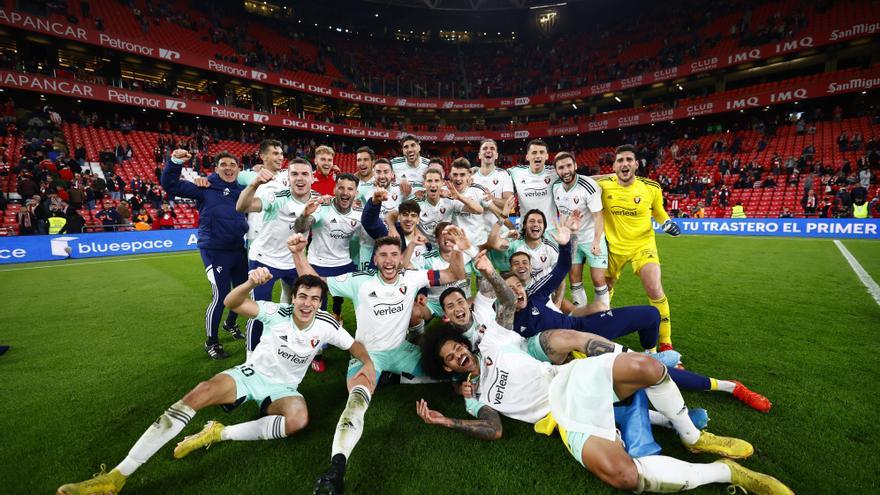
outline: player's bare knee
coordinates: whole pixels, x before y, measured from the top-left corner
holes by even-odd
[[[307,412],[303,412],[301,413],[285,415],[285,423],[286,435],[289,436],[305,428],[309,422],[309,417]]]
[[[629,457],[613,456],[601,462],[598,466],[595,473],[602,481],[616,489],[623,490],[635,490],[638,485],[638,472],[634,462]]]
[[[216,385],[209,380],[201,382],[183,397],[182,401],[188,406],[195,410],[200,409],[212,397],[216,390]]]

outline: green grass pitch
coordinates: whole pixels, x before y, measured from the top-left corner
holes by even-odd
[[[877,465],[880,436],[877,431],[880,310],[831,240],[658,236],[664,285],[671,302],[674,340],[688,368],[714,377],[738,379],[772,399],[774,406],[769,414],[756,413],[726,394],[685,392],[688,405],[709,409],[712,432],[748,439],[758,452],[743,464],[778,477],[802,494],[877,493],[880,487]],[[197,253],[0,267],[0,343],[13,346],[0,360],[2,411],[0,419],[0,494],[51,493],[61,484],[89,478],[104,462],[109,469],[119,462],[150,423],[198,382],[244,360],[244,343],[220,336],[233,358],[220,362],[210,360],[202,350],[204,312],[210,291]],[[367,413],[365,432],[352,457],[346,477],[350,494],[613,493],[571,458],[558,438],[537,436],[528,425],[505,418],[503,439],[485,443],[448,430],[423,424],[415,413],[415,401],[423,397],[448,416],[465,417],[463,402],[452,395],[449,384],[389,386],[378,390]],[[311,421],[306,430],[282,441],[226,442],[176,461],[171,458],[174,440],[128,480],[124,494],[307,493],[328,464],[333,430],[346,398],[344,383],[347,354],[335,350],[328,352],[328,372],[308,374],[300,388],[309,406]],[[212,418],[227,424],[255,419],[258,407],[251,402],[228,415],[215,407],[200,412],[182,434],[191,434]],[[844,241],[875,280],[880,280],[880,242]],[[646,303],[638,280],[626,272],[612,301],[616,306]],[[689,461],[710,462],[712,457],[687,454],[670,431],[655,432],[666,453]],[[724,494],[724,486],[712,486],[693,493]],[[345,322],[353,328],[351,305],[346,301]]]

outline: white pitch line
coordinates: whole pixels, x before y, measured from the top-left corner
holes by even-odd
[[[179,254],[174,254],[131,257],[126,257],[121,259],[103,260],[92,261],[77,263],[60,263],[51,265],[31,266],[20,267],[4,269],[0,269],[0,273],[51,268],[70,267],[99,264],[123,262],[151,259],[161,259],[185,256],[190,256],[197,253],[183,253]]]
[[[839,240],[835,240],[833,241],[858,277],[878,305],[880,305],[880,287],[864,269],[857,260]]]

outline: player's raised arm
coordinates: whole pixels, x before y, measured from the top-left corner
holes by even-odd
[[[304,252],[307,242],[306,237],[300,233],[295,233],[287,239],[287,245],[292,255],[298,275],[300,276],[308,274],[310,275],[319,276],[318,275],[308,261]]]
[[[439,284],[431,284],[434,285],[441,285],[450,283],[467,278],[463,253],[467,253],[472,256],[477,256],[476,248],[472,246],[464,232],[458,227],[450,225],[447,229],[450,230],[452,235],[455,239],[457,250],[453,252],[449,264],[449,268],[439,271]]]
[[[169,196],[176,196],[193,199],[200,201],[204,200],[204,190],[192,183],[187,181],[181,181],[182,166],[192,158],[192,153],[183,149],[176,149],[172,153],[163,169],[160,179],[161,186]]]
[[[446,185],[450,194],[450,198],[461,202],[464,206],[464,211],[471,213],[478,214],[483,213],[483,208],[478,201],[476,201],[472,198],[460,193],[451,182],[447,180]]]
[[[480,293],[489,298],[497,298],[498,304],[496,311],[496,322],[501,326],[508,329],[512,329],[514,316],[516,309],[516,297],[512,290],[497,272],[491,262],[486,255],[485,251],[481,251],[474,260],[474,267],[479,271],[482,276],[479,281],[479,289]]]
[[[263,168],[257,173],[252,181],[244,188],[239,197],[236,204],[236,211],[247,213],[254,212],[258,212],[263,209],[262,200],[255,197],[256,190],[259,186],[268,182],[274,178],[274,174],[267,169]]]
[[[272,275],[267,267],[259,267],[249,272],[248,280],[234,288],[224,299],[224,305],[231,311],[248,318],[254,318],[258,316],[259,312],[259,307],[256,302],[249,297],[250,293],[254,288],[271,280]]]
[[[323,198],[320,199],[316,198],[312,198],[307,203],[300,217],[296,219],[294,226],[294,230],[299,233],[305,233],[310,231],[316,220],[313,215],[320,205]]]
[[[478,419],[470,420],[447,418],[442,413],[430,409],[427,403],[423,398],[416,402],[416,412],[426,424],[442,426],[453,430],[462,432],[472,437],[484,440],[497,440],[502,437],[503,429],[500,417],[497,411],[485,405],[480,408],[478,414]]]

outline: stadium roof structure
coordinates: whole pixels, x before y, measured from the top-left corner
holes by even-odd
[[[565,6],[566,4],[578,2],[582,0],[568,0],[564,1],[556,0],[367,0],[367,2],[385,5],[415,8],[425,8],[433,10],[460,11],[491,11],[504,10],[539,9]]]

